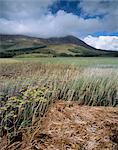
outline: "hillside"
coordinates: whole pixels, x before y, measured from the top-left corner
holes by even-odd
[[[110,51],[102,50],[97,49],[90,46],[81,40],[73,36],[69,36],[57,38],[50,38],[46,39],[33,37],[30,37],[22,35],[2,35],[1,33],[0,38],[0,57],[12,57],[26,54],[24,55],[27,57],[33,53],[35,53],[39,56],[54,56],[52,57],[61,56],[77,56],[75,57],[84,56],[118,56],[118,52],[114,51]]]

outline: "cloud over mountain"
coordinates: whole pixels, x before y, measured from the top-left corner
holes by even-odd
[[[95,37],[88,35],[90,36],[85,37],[83,40],[88,44],[99,49],[113,50],[117,50],[118,52],[118,37],[116,36],[103,36]]]
[[[110,35],[113,33],[118,34],[118,1],[116,0],[96,0],[92,1],[86,0],[76,1],[78,5],[77,4],[76,10],[79,14],[75,14],[75,9],[72,11],[67,11],[62,8],[67,7],[68,3],[74,3],[74,1],[68,1],[64,7],[60,8],[57,12],[53,13],[51,9],[51,7],[55,4],[57,8],[58,6],[59,1],[63,6],[63,1],[59,0],[16,0],[18,1],[10,0],[0,0],[0,33],[11,34],[23,34],[35,36],[40,37],[52,37],[57,36],[57,37],[61,36],[72,35],[83,38],[93,34],[96,35],[97,32],[104,32]]]

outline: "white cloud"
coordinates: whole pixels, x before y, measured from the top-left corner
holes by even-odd
[[[94,37],[89,35],[89,36],[86,37],[82,40],[84,41],[88,44],[96,48],[100,49],[113,50],[117,50],[118,52],[118,37],[116,36],[104,36]]]
[[[111,0],[81,0],[80,3],[81,10],[86,14],[92,16],[102,14],[106,14],[103,19],[98,17],[94,18],[88,18],[84,19],[82,15],[78,16],[71,13],[68,13],[63,10],[59,10],[56,14],[52,14],[49,9],[51,5],[58,1],[59,0],[0,0],[0,33],[11,34],[26,34],[35,36],[39,37],[43,37],[64,36],[72,34],[78,37],[84,37],[90,34],[97,32],[105,32],[109,33],[118,32],[118,16],[117,9],[118,5],[116,5],[118,1],[112,0],[114,1],[109,3],[105,2]],[[103,1],[102,3],[100,2]]]
[[[111,14],[112,12],[116,12],[114,13],[118,14],[118,1],[116,0],[81,0],[78,6],[79,7],[80,7],[84,15],[91,15],[89,16],[102,15]]]
[[[89,17],[87,16],[95,17],[95,16],[100,18],[100,22],[102,23],[102,31],[105,32],[111,33],[114,32],[118,32],[118,18],[117,20],[118,16],[118,0],[81,0],[78,6],[80,9],[81,7],[81,12],[82,16],[86,16]],[[93,28],[97,28],[97,27],[93,25]],[[99,29],[98,27],[98,31],[99,33]]]
[[[49,7],[56,1],[58,0],[0,0],[0,17],[1,17],[12,20],[22,20],[32,18],[36,19],[43,15],[43,14],[47,13]]]
[[[1,28],[0,33],[7,34],[26,34],[30,31],[29,27],[24,24],[24,23],[12,20],[0,19],[0,30]]]
[[[63,36],[72,34],[73,35],[77,36],[81,36],[81,37],[91,33],[92,32],[97,32],[99,28],[100,32],[103,28],[102,24],[99,19],[100,18],[88,19],[84,19],[78,16],[71,13],[66,13],[65,11],[61,10],[60,10],[55,14],[49,13],[45,15],[43,15],[36,19],[32,18],[31,18],[24,20],[14,20],[0,19],[0,27],[1,25],[0,31],[1,33],[14,34],[27,34],[35,36],[44,37]],[[93,28],[94,25],[97,28]]]

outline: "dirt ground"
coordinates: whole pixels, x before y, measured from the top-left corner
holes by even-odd
[[[48,111],[44,117],[38,122],[32,131],[32,133],[30,134],[23,133],[23,138],[22,142],[18,142],[15,144],[6,148],[8,150],[118,150],[118,107],[112,108],[114,107],[97,107],[85,106],[81,106],[76,103],[72,103],[60,101],[58,101],[50,107]],[[5,150],[4,143],[5,145],[5,138],[4,140],[2,139],[1,145],[0,149]]]

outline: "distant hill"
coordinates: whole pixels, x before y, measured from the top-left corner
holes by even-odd
[[[15,56],[19,57],[20,55],[22,56],[27,54],[27,58],[29,53],[30,54],[29,56],[34,53],[38,55],[39,57],[42,56],[53,56],[51,57],[63,56],[67,57],[70,56],[77,57],[84,56],[82,57],[99,56],[112,56],[116,57],[118,56],[118,52],[116,51],[110,51],[97,49],[91,46],[90,46],[81,40],[73,36],[69,36],[57,38],[58,37],[53,38],[49,38],[47,39],[32,37],[21,35],[6,35],[0,34],[0,57],[15,57]]]

